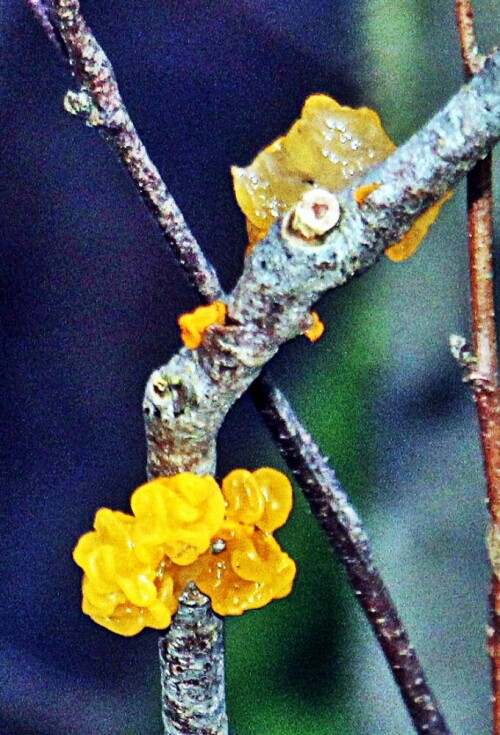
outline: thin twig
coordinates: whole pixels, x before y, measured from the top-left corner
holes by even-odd
[[[498,560],[498,542],[500,534],[500,391],[498,381],[498,369],[495,308],[494,303],[493,233],[492,159],[491,154],[476,164],[467,177],[467,201],[469,244],[469,267],[472,321],[473,364],[467,374],[473,391],[478,418],[484,465],[490,521],[489,548],[493,569],[490,596],[490,625],[488,629],[488,649],[491,660],[491,672],[493,715],[493,735],[500,735],[500,586]],[[466,79],[483,69],[484,59],[479,52],[475,31],[472,5],[469,0],[456,0],[456,16]]]
[[[45,0],[26,0],[28,6],[33,13],[36,19],[41,26],[45,34],[56,49],[67,59],[68,57],[66,49],[62,40],[58,29],[51,16],[51,12]]]
[[[158,223],[164,236],[179,262],[184,268],[190,280],[203,298],[210,301],[222,295],[219,283],[215,273],[189,229],[173,198],[168,191],[157,169],[152,162],[133,124],[121,97],[112,65],[87,25],[81,13],[78,0],[52,0],[59,29],[66,46],[75,78],[80,88],[79,94],[70,93],[66,99],[66,110],[84,116],[88,124],[96,126],[115,150],[134,182],[146,205]]]
[[[260,384],[252,386],[251,392],[284,459],[292,470],[308,501],[312,511],[348,575],[353,590],[379,642],[417,732],[433,735],[445,735],[449,732],[432,691],[428,685],[418,657],[411,645],[408,634],[378,570],[373,561],[371,546],[361,521],[333,471],[312,438],[299,421],[285,397],[270,381],[261,376]]]
[[[474,16],[473,7],[470,0],[455,0],[455,5],[456,19],[459,35],[462,56],[466,77],[469,78],[480,71],[484,63],[484,57],[479,52],[474,27]]]

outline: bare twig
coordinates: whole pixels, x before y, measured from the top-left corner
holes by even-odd
[[[488,631],[488,646],[492,670],[493,735],[500,735],[500,586],[498,557],[500,534],[500,391],[498,381],[498,367],[494,295],[492,243],[493,224],[492,159],[490,154],[476,165],[467,176],[467,200],[469,243],[469,264],[472,320],[473,362],[468,371],[468,377],[473,391],[478,418],[485,473],[490,520],[489,549],[493,570],[490,597],[490,625]],[[479,73],[484,64],[484,57],[479,53],[474,26],[473,9],[470,0],[456,0],[457,23],[466,78]]]
[[[58,29],[52,18],[50,10],[45,0],[26,0],[28,6],[33,13],[36,19],[41,26],[47,37],[54,46],[66,59],[68,58],[66,49],[62,40]]]
[[[433,735],[445,735],[449,732],[434,696],[427,682],[416,652],[411,646],[408,634],[378,570],[373,561],[371,545],[358,515],[341,486],[334,472],[310,435],[301,424],[281,391],[262,375],[259,384],[252,386],[251,392],[283,457],[293,472],[315,516],[348,576],[355,594],[379,642],[417,732]]]
[[[466,77],[470,78],[481,69],[484,63],[484,57],[479,52],[474,27],[474,14],[472,4],[470,0],[455,0],[455,5],[456,17],[462,56]]]
[[[88,124],[98,127],[118,155],[133,180],[145,203],[159,224],[165,238],[191,281],[203,298],[210,301],[221,296],[221,290],[215,273],[189,229],[180,211],[165,185],[139,137],[121,97],[111,63],[88,27],[81,13],[78,0],[52,0],[59,29],[69,55],[73,73],[80,89],[79,94],[69,93],[66,99],[66,110],[84,116]]]

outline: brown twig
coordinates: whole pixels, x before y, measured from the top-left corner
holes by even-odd
[[[477,411],[484,464],[490,520],[489,548],[493,569],[490,597],[490,625],[488,631],[488,647],[492,669],[493,735],[500,735],[500,587],[498,557],[500,530],[500,394],[498,382],[498,370],[493,271],[492,240],[493,226],[492,163],[491,154],[476,164],[467,177],[467,198],[470,284],[472,321],[473,360],[467,376],[472,388]],[[484,59],[479,53],[474,26],[473,8],[470,0],[456,0],[456,16],[466,79],[483,69]]]
[[[476,362],[469,374],[477,411],[484,465],[491,527],[500,527],[500,395],[498,383],[498,371],[492,249],[492,216],[493,212],[491,162],[491,154],[485,159],[478,163],[467,177],[467,197],[469,240],[469,260],[471,299],[473,351]],[[490,621],[488,647],[492,670],[493,734],[500,735],[500,582],[497,575],[500,570],[494,566],[496,572],[492,576],[490,599]],[[493,561],[496,553],[494,548],[490,548],[490,555]],[[490,534],[490,541],[495,544],[496,534]]]
[[[432,735],[446,735],[449,731],[432,691],[427,683],[425,675],[415,650],[411,646],[408,634],[378,570],[373,561],[371,546],[361,521],[324,456],[309,434],[301,424],[283,394],[266,378],[261,377],[259,383],[252,386],[251,392],[283,457],[293,472],[315,516],[348,576],[355,594],[378,640],[417,732]]]
[[[51,13],[45,1],[43,0],[26,0],[28,6],[33,13],[36,19],[42,28],[45,34],[56,49],[67,59],[68,57],[66,49],[62,40],[58,29],[51,16]]]
[[[479,52],[474,27],[474,14],[472,4],[470,0],[455,0],[455,7],[457,27],[458,27],[462,58],[464,66],[466,77],[470,78],[481,69],[484,63],[484,57]]]
[[[74,114],[83,115],[89,125],[97,127],[115,150],[134,182],[146,205],[160,226],[162,233],[196,289],[205,300],[212,300],[221,296],[222,292],[213,268],[207,260],[148,154],[134,126],[121,97],[112,65],[82,16],[78,0],[52,0],[59,30],[67,50],[74,75],[80,89],[79,93],[68,93],[65,102],[66,109]]]

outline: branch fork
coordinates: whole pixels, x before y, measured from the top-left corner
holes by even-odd
[[[399,240],[423,210],[441,198],[500,138],[499,52],[488,59],[482,72],[417,134],[358,186],[382,183],[361,205],[349,189],[338,194],[339,221],[324,220],[335,208],[312,205],[313,221],[301,215],[281,230],[279,222],[247,258],[241,280],[227,299],[229,325],[209,328],[198,350],[181,350],[166,365],[155,371],[148,382],[144,403],[150,477],[189,470],[203,474],[215,473],[215,444],[218,430],[230,406],[247,389],[283,342],[303,332],[311,305],[327,290],[338,286],[375,263],[385,248]],[[446,735],[448,731],[403,626],[373,564],[368,542],[357,516],[319,450],[277,390],[262,380],[255,382],[254,396],[260,391],[266,399],[260,410],[266,415],[278,445],[310,498],[316,515],[350,575],[358,568],[358,581],[352,584],[382,647],[418,733]],[[62,36],[80,92],[66,95],[66,107],[100,129],[124,164],[171,247],[203,299],[210,301],[225,298],[212,266],[206,260],[143,145],[121,99],[112,66],[82,18],[77,0],[52,0],[58,27],[42,0],[27,0],[52,41]],[[187,590],[179,612],[179,631],[172,626],[160,643],[164,687],[179,687],[190,671],[189,651],[196,637],[185,635],[196,616],[208,603],[199,599],[195,605],[187,599],[197,591]],[[164,709],[165,732],[225,735],[227,722],[222,714],[213,730],[193,717],[186,719],[175,704]],[[183,664],[173,665],[177,632],[182,643]],[[222,645],[221,630],[214,620],[215,639]],[[222,678],[215,677],[215,690]],[[170,697],[164,688],[164,703]]]

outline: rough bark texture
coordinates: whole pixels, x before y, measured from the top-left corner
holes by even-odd
[[[345,570],[359,602],[375,634],[390,667],[417,732],[435,735],[447,735],[449,731],[426,679],[416,652],[411,646],[408,634],[378,570],[373,561],[371,546],[360,519],[341,486],[334,472],[309,434],[301,425],[282,393],[267,381],[262,380],[252,390],[254,398],[259,405],[282,455],[294,473],[316,518]],[[275,420],[278,412],[281,420]]]
[[[166,635],[159,640],[162,696],[162,715],[166,735],[227,735],[228,725],[225,710],[224,669],[224,654],[222,622],[212,611],[209,599],[192,586],[188,587],[180,600],[180,606]]]
[[[486,62],[485,69],[466,86],[422,129],[367,178],[382,184],[359,206],[348,189],[339,195],[342,214],[338,225],[328,236],[311,241],[302,240],[276,222],[269,234],[246,259],[243,274],[228,300],[229,325],[225,327],[214,327],[207,332],[202,346],[193,352],[183,349],[166,365],[154,372],[147,386],[144,404],[149,457],[148,468],[150,476],[167,475],[187,468],[202,474],[215,465],[215,441],[218,430],[229,408],[256,378],[262,367],[276,352],[282,343],[302,333],[309,326],[308,311],[325,290],[337,287],[375,263],[385,248],[400,239],[424,210],[443,196],[480,159],[484,157],[500,136],[500,51]],[[156,386],[168,386],[160,392]]]

